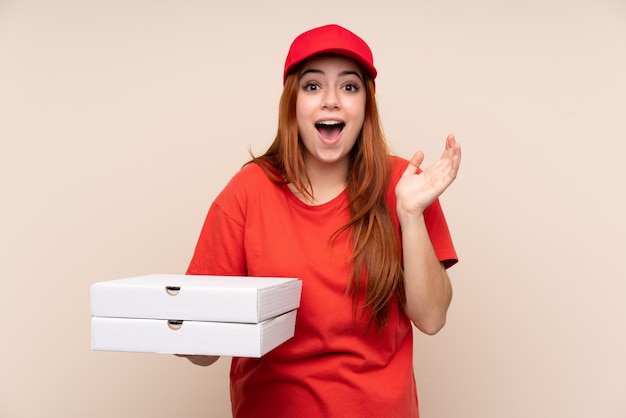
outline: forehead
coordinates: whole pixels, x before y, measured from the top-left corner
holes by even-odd
[[[342,72],[356,72],[359,76],[363,77],[363,72],[360,66],[353,60],[345,56],[332,54],[325,54],[313,57],[304,62],[300,74],[308,70],[313,70],[311,69],[326,71],[333,69]]]

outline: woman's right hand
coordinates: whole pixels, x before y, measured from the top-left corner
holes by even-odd
[[[219,358],[219,356],[196,355],[174,354],[178,357],[187,358],[191,362],[196,365],[205,367],[211,365],[216,362]]]

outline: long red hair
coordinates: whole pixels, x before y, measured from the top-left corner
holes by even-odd
[[[376,323],[379,330],[387,323],[392,303],[399,303],[401,308],[405,305],[404,280],[398,241],[385,197],[390,176],[389,149],[382,130],[375,95],[374,81],[365,76],[366,103],[365,118],[361,133],[351,152],[347,186],[349,201],[350,221],[333,235],[329,246],[340,233],[349,230],[354,245],[351,260],[351,279],[346,288],[347,293],[352,296],[355,316],[360,309],[362,318],[367,312],[371,313],[369,325]],[[299,137],[296,116],[296,104],[299,80],[299,68],[295,68],[286,78],[279,105],[278,126],[276,137],[265,153],[251,161],[259,164],[273,181],[292,184],[302,195],[310,195],[307,186],[308,182],[303,156],[303,147]],[[364,307],[358,304],[364,295]]]

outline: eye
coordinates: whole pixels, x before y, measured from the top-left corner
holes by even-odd
[[[313,92],[319,90],[320,86],[316,83],[310,82],[303,84],[302,88],[304,91]]]
[[[356,93],[357,92],[360,90],[360,86],[355,83],[351,82],[344,84],[343,88],[345,91],[350,92]]]

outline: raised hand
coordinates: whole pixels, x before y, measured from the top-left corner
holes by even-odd
[[[434,200],[440,196],[455,179],[459,169],[461,158],[461,147],[456,141],[454,135],[450,134],[446,140],[445,150],[439,160],[420,172],[420,166],[424,159],[424,153],[420,151],[416,152],[411,159],[405,171],[402,175],[396,187],[397,206],[398,216],[409,215],[420,215]]]

